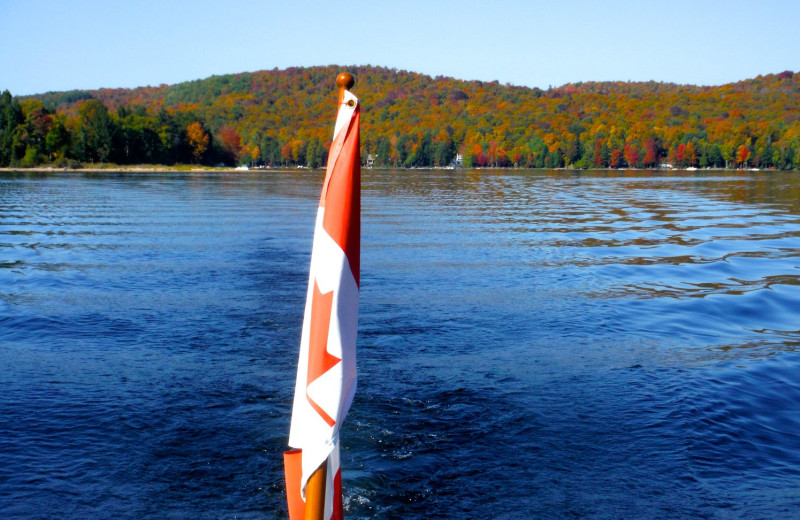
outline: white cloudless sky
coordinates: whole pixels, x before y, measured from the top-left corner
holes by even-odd
[[[544,88],[580,81],[658,81],[707,85],[718,85],[785,70],[800,71],[800,0],[549,0],[448,1],[426,0],[283,1],[129,0],[123,2],[84,0],[0,0],[0,89],[23,95],[53,91],[171,84],[222,74],[312,65],[377,65],[429,74]]]

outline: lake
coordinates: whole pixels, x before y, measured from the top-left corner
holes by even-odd
[[[358,392],[342,431],[345,514],[353,519],[542,518],[797,518],[800,506],[800,172],[636,172],[364,170]],[[315,215],[323,171],[262,171],[229,173],[0,173],[0,517],[13,519],[154,518],[165,519],[286,518],[281,455],[286,446]]]

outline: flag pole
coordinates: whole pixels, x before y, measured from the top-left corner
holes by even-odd
[[[305,520],[324,520],[325,497],[327,474],[327,460],[325,460],[309,478],[307,483],[306,490]]]
[[[305,515],[304,520],[325,520],[324,515],[327,475],[327,460],[325,460],[309,478],[306,487]],[[336,79],[336,84],[339,89],[337,108],[337,113],[343,102],[345,91],[353,87],[355,80],[351,74],[347,73],[340,73]]]

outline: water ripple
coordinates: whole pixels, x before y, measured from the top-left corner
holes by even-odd
[[[797,485],[800,478],[800,329],[800,183],[796,173],[395,171],[365,170],[358,393],[343,431],[345,506],[348,518],[789,518],[800,512]],[[268,172],[249,174],[3,174],[0,178],[0,509],[8,518],[285,518],[281,453],[286,445],[314,217],[322,171]]]

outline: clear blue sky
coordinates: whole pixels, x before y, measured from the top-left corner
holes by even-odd
[[[378,65],[424,73],[545,88],[571,82],[596,80],[655,81],[716,85],[787,70],[800,71],[800,0],[626,0],[584,1],[555,0],[441,1],[434,0],[352,1],[132,0],[128,1],[52,0],[0,0],[0,90],[8,89],[16,96],[52,91],[170,84],[222,74],[295,66],[330,65]]]

